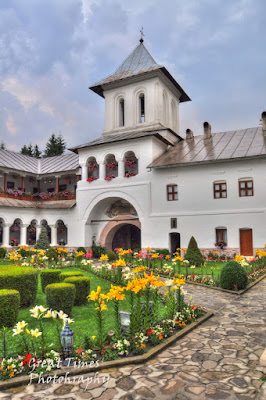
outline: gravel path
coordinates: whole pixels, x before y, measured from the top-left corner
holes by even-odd
[[[160,399],[193,400],[209,399],[218,400],[222,399],[235,400],[266,400],[266,384],[259,380],[260,375],[259,358],[266,346],[266,278],[245,294],[240,297],[208,289],[185,285],[189,295],[193,295],[195,302],[215,312],[214,316],[201,326],[177,342],[155,358],[145,364],[106,370],[97,375],[93,373],[84,375],[84,379],[91,377],[91,382],[85,391],[87,383],[73,384],[37,384],[7,390],[0,394],[0,399],[11,400],[72,399],[124,400],[143,399]],[[103,382],[103,377],[109,379],[108,384]]]

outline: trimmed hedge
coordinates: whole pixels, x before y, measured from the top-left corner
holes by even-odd
[[[197,267],[199,267],[203,265],[204,263],[204,258],[198,247],[197,243],[194,237],[192,236],[189,242],[188,246],[187,251],[184,258],[185,259],[189,261],[190,265],[194,265]]]
[[[61,278],[60,279],[60,275],[62,271],[59,269],[45,269],[43,270],[42,270],[40,275],[41,279],[41,281],[42,291],[45,292],[45,287],[49,284],[60,282]]]
[[[85,255],[87,253],[86,249],[83,247],[78,247],[77,252],[83,252]]]
[[[58,254],[56,250],[57,249],[51,248],[50,248],[46,251],[46,255],[49,259],[49,261],[57,261],[58,259]]]
[[[46,286],[45,290],[47,307],[58,311],[63,310],[69,317],[71,314],[72,308],[74,304],[75,298],[76,288],[74,284],[66,283],[54,283]]]
[[[108,259],[109,261],[113,261],[117,260],[118,257],[117,256],[115,252],[113,251],[109,251],[108,254]]]
[[[220,284],[223,289],[234,290],[241,290],[246,288],[248,283],[248,277],[246,272],[244,269],[238,262],[234,261],[229,261],[229,262],[225,264],[221,271],[220,280]]]
[[[82,305],[87,303],[87,296],[89,295],[90,289],[90,279],[84,276],[79,276],[81,277],[76,276],[72,276],[65,279],[64,282],[74,284],[76,288],[75,300],[74,305]]]
[[[29,267],[5,266],[0,266],[0,289],[13,289],[19,291],[20,295],[20,307],[27,307],[35,304],[36,300],[38,280],[38,271],[34,268]]]
[[[19,291],[10,289],[1,289],[0,292],[0,328],[5,327],[11,327],[17,322],[17,318],[20,304],[20,295]]]
[[[79,276],[77,277],[83,276],[83,273],[80,271],[68,271],[64,272],[61,272],[60,277],[61,281],[65,281],[64,280],[69,277]]]
[[[0,258],[5,258],[7,251],[5,248],[1,247],[0,248]]]

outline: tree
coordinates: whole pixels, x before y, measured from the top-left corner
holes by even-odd
[[[38,158],[40,158],[42,151],[40,151],[38,146],[37,143],[34,147],[33,153],[33,157]]]
[[[194,265],[197,267],[199,267],[204,264],[204,258],[199,249],[196,241],[194,237],[192,236],[189,242],[189,243],[185,257],[185,259],[189,261],[190,263],[190,265]]]
[[[38,249],[42,249],[46,250],[46,249],[50,248],[50,243],[47,231],[47,228],[44,226],[42,226],[40,234],[35,246]]]
[[[46,157],[50,157],[59,155],[63,154],[66,148],[66,143],[61,134],[60,133],[57,137],[53,132],[46,144],[46,147],[44,152],[44,156]]]
[[[2,141],[0,145],[0,149],[5,150],[6,148],[5,143]]]
[[[33,149],[31,143],[30,145],[26,146],[28,145],[24,145],[21,149],[21,152],[20,153],[24,155],[27,155],[33,157]]]

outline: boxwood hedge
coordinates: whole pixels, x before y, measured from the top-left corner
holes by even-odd
[[[60,282],[60,275],[62,271],[59,269],[45,269],[43,270],[42,270],[40,275],[41,279],[41,284],[43,292],[45,292],[45,287],[49,284]]]
[[[74,304],[75,298],[76,289],[74,284],[67,283],[61,282],[63,283],[54,283],[46,286],[45,290],[47,307],[58,311],[62,310],[69,316],[71,315],[71,311]]]
[[[90,279],[84,276],[74,276],[66,278],[64,282],[74,284],[76,288],[75,300],[74,304],[77,305],[82,305],[87,303],[87,296],[89,295],[90,289]]]
[[[38,279],[38,271],[35,269],[30,267],[12,266],[0,266],[0,289],[12,289],[17,290],[20,294],[20,307],[27,307],[35,304],[36,300]]]
[[[5,327],[10,327],[14,325],[17,321],[17,319],[20,303],[20,296],[19,291],[10,289],[1,289],[0,292],[0,328]]]
[[[66,279],[66,278],[76,276],[83,276],[83,273],[80,271],[64,271],[66,272],[61,272],[60,278],[62,282],[63,281]]]

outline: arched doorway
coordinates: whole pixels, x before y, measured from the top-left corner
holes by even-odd
[[[180,242],[180,233],[174,232],[172,233],[170,233],[170,251],[172,256],[176,251],[176,249],[181,247]]]
[[[120,224],[118,228],[113,236],[112,245],[112,249],[119,248],[136,250],[137,249],[141,249],[141,231],[137,226],[129,224]]]

